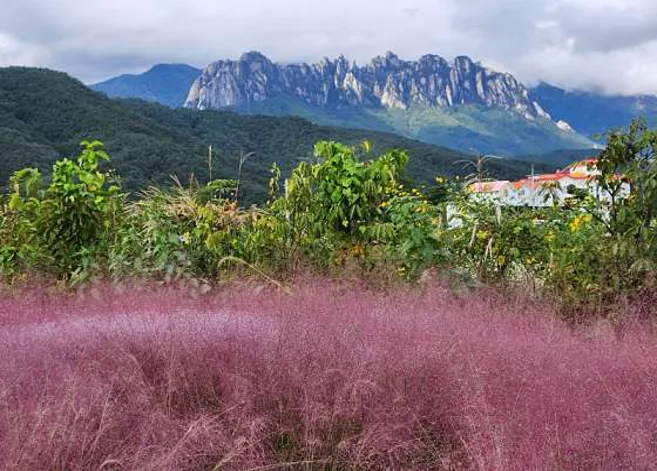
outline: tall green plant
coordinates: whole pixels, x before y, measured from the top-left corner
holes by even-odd
[[[10,180],[10,188],[11,192],[2,207],[2,214],[0,218],[0,273],[7,275],[12,275],[20,271],[34,267],[38,262],[40,254],[47,249],[43,243],[37,222],[40,211],[43,194],[42,188],[42,176],[38,170],[31,168],[25,168],[14,173]]]
[[[110,174],[99,169],[100,161],[109,161],[109,156],[103,149],[103,144],[98,141],[82,141],[82,153],[74,160],[62,159],[53,166],[52,181],[46,191],[41,210],[39,224],[56,266],[65,272],[71,274],[87,267],[95,251],[101,246],[108,243],[111,236],[115,220],[122,206],[119,186],[112,181]]]
[[[111,174],[99,168],[100,162],[109,158],[99,141],[88,142],[84,141],[80,155],[75,160],[63,159],[55,162],[50,183],[44,190],[42,176],[37,170],[28,168],[15,172],[10,181],[11,193],[4,211],[1,231],[9,234],[9,241],[5,240],[0,250],[0,263],[5,273],[18,269],[32,267],[45,269],[67,278],[73,277],[82,278],[88,276],[95,258],[105,255],[114,233],[114,229],[122,207],[122,196],[118,185],[114,183]]]
[[[316,231],[323,232],[328,230],[349,234],[357,234],[361,225],[371,223],[381,215],[380,204],[390,197],[396,186],[398,178],[408,161],[408,155],[402,151],[394,150],[371,160],[360,161],[355,149],[335,142],[319,142],[315,147],[316,164],[301,163],[294,171],[286,183],[285,203],[288,210],[292,210],[299,216],[303,216],[308,226]]]
[[[284,219],[289,229],[287,236],[289,250],[295,253],[299,250],[304,250],[312,257],[329,261],[332,254],[347,242],[365,242],[367,226],[380,219],[383,215],[381,204],[392,196],[397,184],[397,180],[408,160],[406,152],[394,150],[369,160],[366,147],[361,154],[354,148],[337,143],[323,141],[315,145],[315,163],[302,162],[292,173],[285,185],[285,194],[272,202],[271,209]]]
[[[599,259],[607,263],[599,268],[604,277],[605,292],[612,295],[635,290],[642,285],[646,277],[652,275],[657,267],[657,241],[655,231],[657,227],[657,131],[648,129],[644,120],[634,120],[627,129],[610,132],[607,136],[607,146],[600,155],[596,164],[599,174],[594,181],[594,192],[582,200],[583,208],[602,226],[604,235],[598,243],[604,248],[604,256]]]

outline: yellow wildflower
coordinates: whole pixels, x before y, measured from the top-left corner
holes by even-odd
[[[483,231],[478,231],[476,235],[477,239],[481,240],[485,240],[489,238],[490,234],[488,231],[485,231],[481,230]]]
[[[590,217],[586,215],[581,214],[577,216],[576,216],[570,224],[570,228],[572,232],[577,232],[582,225],[584,223],[588,222],[590,219]]]

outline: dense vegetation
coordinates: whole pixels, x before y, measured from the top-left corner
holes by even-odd
[[[572,189],[566,204],[543,208],[499,207],[472,196],[462,182],[437,177],[433,185],[414,188],[400,182],[409,159],[407,152],[396,150],[376,155],[367,141],[359,148],[322,140],[315,146],[315,160],[300,163],[283,185],[279,166],[271,166],[268,204],[244,210],[239,203],[240,181],[218,180],[167,189],[149,189],[140,199],[128,201],[113,173],[103,170],[102,161],[109,158],[99,142],[86,142],[77,160],[62,159],[55,164],[50,181],[44,181],[37,169],[23,169],[12,176],[0,215],[0,272],[7,278],[36,271],[80,283],[92,276],[214,279],[232,273],[227,265],[236,264],[268,277],[282,278],[302,266],[325,272],[352,268],[374,279],[415,279],[427,268],[436,267],[467,282],[531,284],[539,295],[556,296],[571,313],[605,309],[620,296],[632,295],[651,287],[657,252],[654,234],[657,212],[657,165],[654,160],[657,134],[636,121],[626,133],[612,133],[597,165],[601,173],[595,180],[599,194]]]
[[[382,133],[316,126],[300,118],[279,118],[259,116],[243,116],[228,112],[176,110],[138,100],[116,101],[90,90],[64,74],[45,70],[18,68],[0,69],[0,187],[7,182],[11,173],[26,166],[38,168],[47,176],[55,160],[76,153],[80,141],[87,139],[101,139],[112,156],[112,165],[122,177],[124,191],[136,191],[152,185],[167,186],[171,184],[170,174],[185,180],[193,173],[201,182],[210,179],[208,164],[208,146],[214,149],[213,177],[236,178],[241,156],[252,155],[243,164],[242,197],[249,202],[266,200],[269,166],[276,161],[285,176],[301,161],[311,158],[314,142],[330,139],[352,144],[368,139],[373,142],[377,151],[395,148],[406,148],[412,157],[408,170],[408,177],[426,181],[436,174],[454,175],[468,173],[459,162],[473,158],[458,152]],[[509,160],[492,161],[489,168],[492,175],[508,178],[522,177],[530,172],[530,164]]]
[[[474,173],[461,179],[423,174],[424,184],[416,185],[404,178],[418,154],[319,140],[310,159],[297,161],[284,180],[281,166],[270,165],[264,203],[248,207],[244,202],[245,182],[219,171],[170,187],[155,187],[128,196],[116,160],[99,141],[84,141],[77,158],[47,157],[55,162],[47,174],[28,166],[12,173],[0,202],[0,468],[21,469],[647,469],[657,459],[655,397],[655,339],[644,328],[654,310],[657,251],[657,132],[636,121],[626,131],[608,134],[594,182],[600,193],[570,188],[567,202],[550,207],[499,207],[470,193],[468,183],[485,179],[487,166],[508,163],[490,158],[461,170]],[[291,127],[289,133],[318,130],[302,120],[282,121],[217,113],[176,112],[141,102],[114,103],[87,92],[103,106],[88,110],[90,122],[106,113],[124,118],[113,127],[98,121],[120,154],[121,140],[160,136],[183,149],[188,129],[210,136],[216,121],[230,116],[230,136],[247,136],[243,128],[256,121]],[[15,111],[2,115],[26,136],[23,148],[47,152],[50,140],[64,127],[47,119],[32,127],[36,116]],[[43,280],[78,287],[77,296],[23,285]],[[75,127],[74,115],[61,114],[62,122]],[[242,176],[252,171],[244,154]],[[267,139],[275,153],[280,137]],[[143,173],[135,161],[135,179]],[[561,314],[574,327],[554,318]]]
[[[334,109],[313,107],[294,97],[279,96],[260,102],[247,104],[236,108],[240,113],[252,114],[256,113],[277,116],[300,116],[315,122],[328,125],[360,128],[393,133],[428,143],[447,147],[469,153],[473,150],[505,156],[545,153],[565,148],[584,149],[593,147],[593,142],[577,134],[561,131],[550,121],[541,119],[529,120],[522,115],[505,110],[472,105],[460,105],[448,108],[415,106],[403,110],[361,107],[350,107]]]

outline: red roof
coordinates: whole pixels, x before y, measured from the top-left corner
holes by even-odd
[[[591,158],[580,161],[574,162],[563,169],[551,174],[541,174],[532,176],[527,178],[512,182],[506,181],[501,181],[481,182],[470,185],[470,190],[477,193],[497,192],[503,190],[508,184],[512,189],[518,190],[525,186],[529,187],[530,189],[534,190],[546,183],[551,182],[558,182],[564,179],[583,180],[587,180],[595,177],[589,173],[584,173],[576,170],[584,166],[589,167],[595,167],[597,159]]]

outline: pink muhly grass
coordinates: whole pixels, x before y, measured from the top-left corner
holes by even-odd
[[[297,287],[290,296],[246,286],[195,297],[185,290],[94,288],[82,297],[45,294],[35,290],[0,297],[0,466],[9,469],[416,469],[645,469],[657,462],[657,341],[639,328],[627,328],[622,338],[598,329],[572,330],[538,308],[504,304],[504,299],[459,298],[434,285],[420,292],[375,293],[359,287],[318,280]]]

